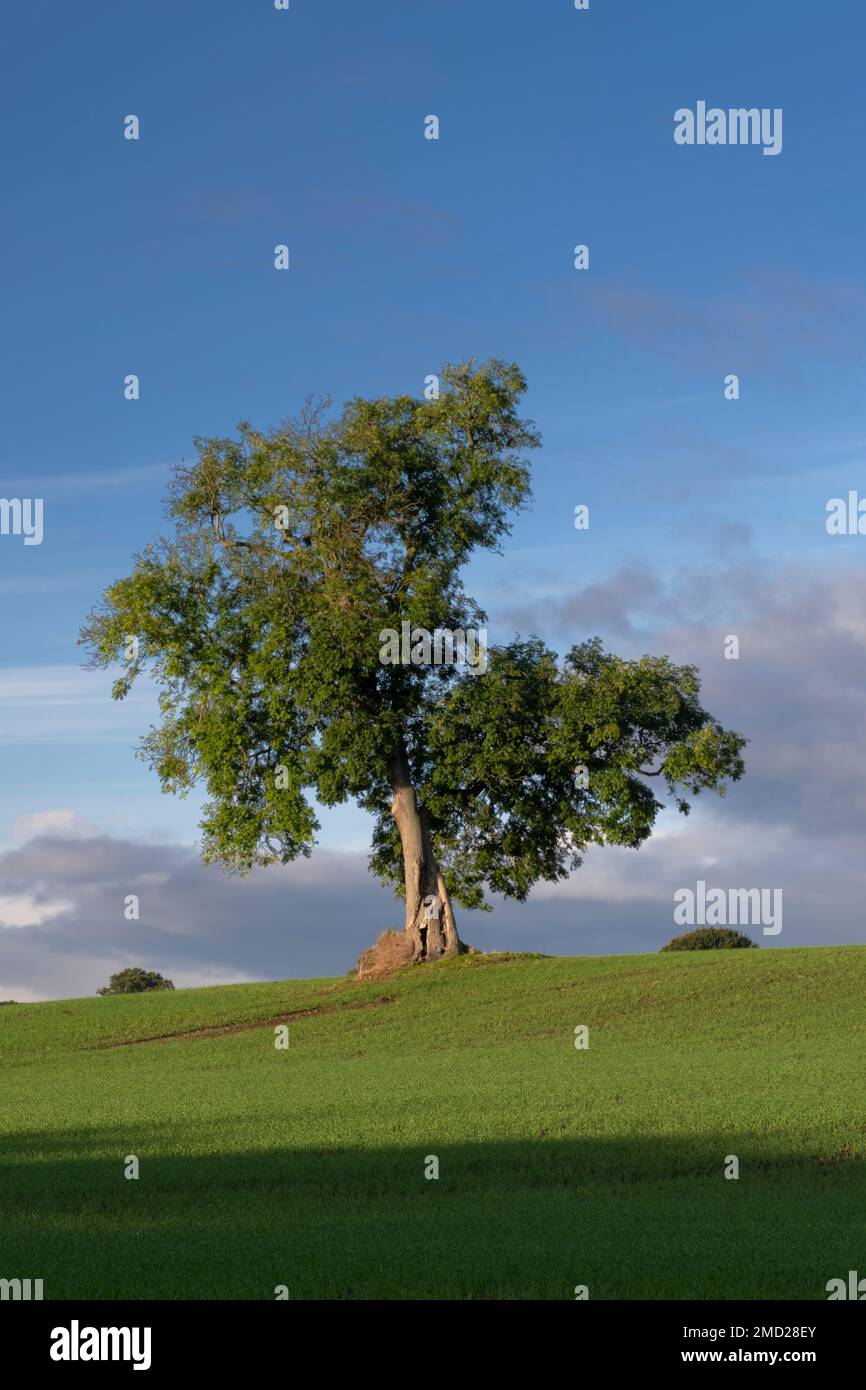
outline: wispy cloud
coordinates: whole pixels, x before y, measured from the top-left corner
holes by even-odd
[[[61,474],[14,473],[10,468],[4,472],[3,488],[6,494],[18,493],[29,496],[40,496],[45,499],[83,494],[90,492],[115,492],[151,489],[156,484],[169,478],[170,464],[159,463]]]
[[[146,676],[140,679],[129,696],[121,702],[113,702],[109,694],[114,675],[107,671],[87,671],[74,666],[52,666],[0,668],[0,742],[74,742],[98,738],[100,742],[117,740],[130,741],[139,737],[157,713],[156,698],[152,684]]]
[[[722,296],[682,294],[659,290],[622,276],[583,283],[579,276],[567,281],[533,282],[544,303],[546,323],[552,332],[569,336],[576,331],[574,324],[585,325],[585,316],[574,319],[574,299],[578,296],[598,326],[636,348],[697,370],[728,371],[762,370],[791,381],[802,381],[817,358],[851,367],[860,362],[866,319],[866,290],[857,283],[806,274],[802,271],[767,268],[740,274],[737,289]]]

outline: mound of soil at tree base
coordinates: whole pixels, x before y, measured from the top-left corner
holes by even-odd
[[[374,945],[363,952],[357,962],[357,975],[359,979],[369,980],[383,978],[398,969],[411,963],[413,956],[413,945],[406,931],[396,931],[388,929],[382,932]]]

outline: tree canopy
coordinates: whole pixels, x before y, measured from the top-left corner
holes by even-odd
[[[722,793],[743,772],[743,737],[725,729],[701,706],[698,671],[656,655],[628,661],[607,653],[598,637],[576,643],[562,660],[534,635],[489,648],[483,676],[457,664],[383,664],[383,630],[478,630],[487,617],[464,589],[460,571],[476,549],[497,551],[531,492],[527,453],[540,443],[535,427],[516,410],[526,384],[518,367],[495,361],[444,368],[438,398],[353,399],[333,418],[327,402],[309,402],[299,417],[263,433],[242,421],[236,438],[198,438],[196,460],[176,467],[167,507],[175,529],[137,555],[132,573],[111,586],[81,633],[93,666],[125,665],[112,690],[121,699],[146,667],[160,687],[160,722],[143,738],[141,751],[168,791],[184,794],[201,781],[208,792],[202,821],[203,857],[240,871],[309,854],[319,828],[311,798],[326,806],[353,799],[373,816],[371,868],[406,897],[408,929],[415,921],[423,894],[438,893],[452,927],[451,899],[471,908],[485,905],[485,888],[523,900],[536,880],[561,878],[577,866],[589,844],[639,845],[650,835],[665,792],[684,813],[701,790]]]

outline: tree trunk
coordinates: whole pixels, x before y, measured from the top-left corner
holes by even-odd
[[[401,747],[392,759],[391,778],[394,797],[391,810],[400,834],[403,854],[405,890],[405,931],[412,944],[412,960],[427,961],[463,952],[466,948],[460,940],[448,892],[436,860],[423,808],[419,808],[411,782],[405,749]],[[438,919],[428,917],[423,900],[431,895],[439,899],[441,909]]]

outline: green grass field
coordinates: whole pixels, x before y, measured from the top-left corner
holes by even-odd
[[[43,1278],[46,1299],[273,1299],[276,1285],[287,1285],[291,1299],[573,1299],[576,1284],[588,1285],[590,1299],[826,1298],[826,1280],[866,1266],[866,946],[585,958],[472,956],[411,969],[380,983],[340,980],[284,982],[4,1007],[0,1019],[0,1277]],[[289,1022],[289,1049],[274,1048],[274,1025]],[[589,1050],[575,1050],[574,1028],[589,1026]],[[739,1181],[724,1179],[726,1156],[739,1157]],[[426,1156],[439,1158],[439,1180],[424,1179]],[[123,1177],[128,1154],[139,1158],[139,1180]]]

